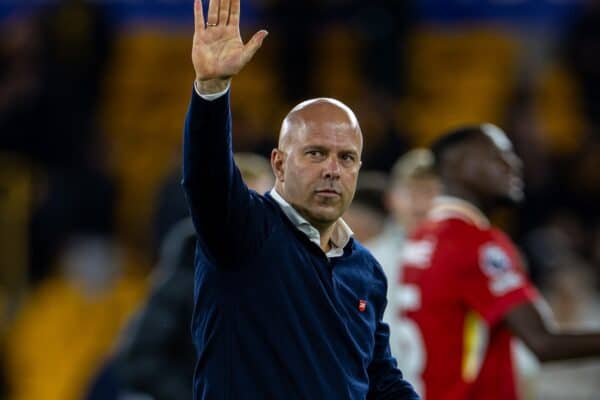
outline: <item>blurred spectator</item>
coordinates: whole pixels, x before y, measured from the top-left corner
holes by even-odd
[[[440,184],[433,170],[433,157],[427,149],[414,149],[401,157],[394,165],[392,169],[392,186],[387,198],[395,222],[402,225],[407,232],[412,232],[425,218],[432,204],[433,198],[439,194]]]
[[[362,243],[367,243],[379,235],[383,231],[386,218],[386,213],[384,197],[387,184],[387,178],[383,173],[372,171],[362,171],[359,176],[356,191],[351,205],[344,215],[344,219],[348,225],[352,227],[355,237]]]
[[[390,216],[382,233],[365,244],[372,252],[383,268],[388,281],[388,290],[387,294],[388,302],[384,316],[384,320],[390,325],[390,346],[392,353],[398,361],[400,369],[404,370],[403,362],[411,359],[400,346],[400,328],[397,323],[399,310],[397,304],[400,289],[401,269],[405,239],[422,221],[431,207],[434,198],[439,194],[440,185],[433,169],[433,155],[426,149],[415,149],[405,154],[397,160],[392,170],[391,184],[386,194],[386,201]]]
[[[263,194],[272,188],[274,181],[274,176],[269,161],[263,157],[259,155],[251,153],[241,153],[239,152],[234,155],[234,159],[239,169],[243,179],[247,186],[258,193]]]
[[[9,330],[6,349],[8,381],[11,399],[35,399],[60,400],[81,398],[89,381],[102,363],[116,336],[143,296],[145,283],[140,279],[127,273],[130,268],[126,253],[108,236],[71,234],[64,244],[57,260],[58,270],[53,277],[45,279],[27,298]]]
[[[146,396],[151,399],[170,400],[191,398],[193,369],[196,358],[190,332],[190,321],[193,309],[194,259],[196,239],[191,219],[187,218],[174,225],[165,238],[161,251],[161,258],[154,277],[154,287],[144,309],[134,320],[122,336],[122,342],[113,363],[118,390],[125,399],[129,396]]]
[[[189,212],[188,208],[181,185],[181,178],[179,169],[169,175],[162,184],[158,194],[152,223],[153,231],[153,239],[152,248],[157,250],[153,256],[156,260],[159,255],[158,253],[168,233],[177,222],[189,217]]]

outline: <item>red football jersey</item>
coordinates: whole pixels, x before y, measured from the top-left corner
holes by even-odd
[[[402,346],[408,359],[403,362],[407,379],[416,386],[425,400],[513,400],[518,399],[511,352],[511,333],[503,322],[505,315],[518,304],[535,301],[538,294],[525,275],[519,254],[509,238],[499,230],[490,227],[489,222],[478,209],[459,199],[444,197],[437,201],[426,223],[411,237],[404,252],[404,262],[399,299],[402,334],[406,341]]]

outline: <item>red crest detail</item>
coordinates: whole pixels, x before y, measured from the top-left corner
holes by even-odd
[[[366,300],[360,299],[359,301],[358,308],[360,312],[364,312],[366,310],[367,304]]]

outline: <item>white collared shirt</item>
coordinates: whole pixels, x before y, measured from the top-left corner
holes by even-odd
[[[284,213],[295,226],[299,230],[307,236],[309,240],[320,247],[320,232],[303,217],[273,188],[270,192],[271,197],[278,203]],[[344,248],[348,243],[354,233],[341,217],[335,224],[333,232],[330,241],[331,249],[325,254],[329,258],[338,257],[343,255]]]

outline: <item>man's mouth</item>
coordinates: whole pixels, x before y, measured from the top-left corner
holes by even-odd
[[[338,197],[341,195],[340,192],[337,191],[332,189],[325,189],[321,190],[316,190],[315,193],[320,196],[327,197]]]

